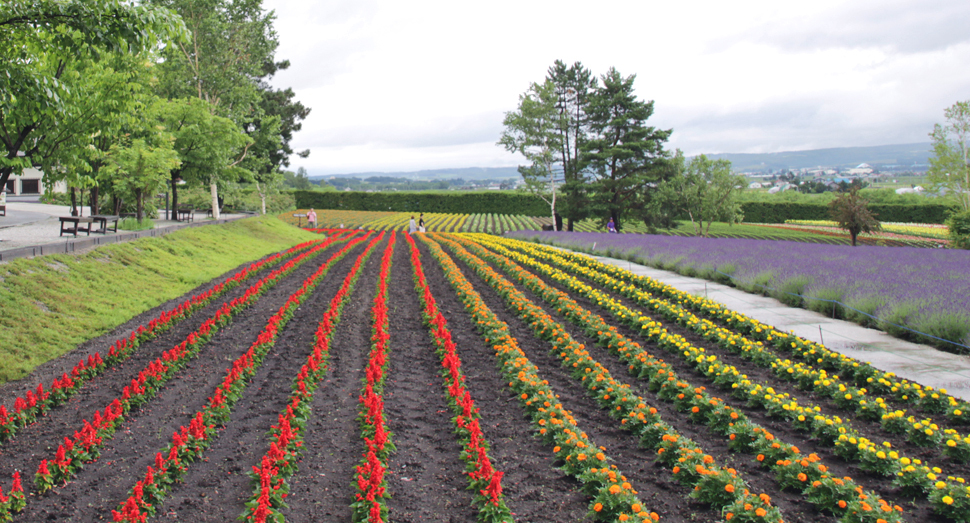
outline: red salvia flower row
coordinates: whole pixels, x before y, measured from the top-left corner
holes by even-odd
[[[34,422],[52,408],[63,403],[85,383],[105,370],[127,359],[140,344],[155,338],[220,295],[234,288],[260,270],[281,261],[284,257],[309,248],[321,240],[317,240],[298,245],[284,252],[276,254],[248,266],[222,282],[167,311],[162,312],[144,326],[138,327],[130,336],[117,340],[110,348],[106,358],[102,358],[99,351],[79,361],[70,372],[54,379],[49,391],[45,391],[43,383],[38,384],[36,388],[15,399],[12,413],[7,410],[6,406],[0,405],[0,443],[10,440],[18,430]]]
[[[283,265],[253,285],[241,296],[224,305],[181,343],[147,365],[122,391],[120,399],[116,399],[104,409],[104,415],[96,410],[91,423],[84,419],[82,431],[75,431],[74,438],[66,438],[58,448],[54,459],[41,461],[33,481],[39,493],[47,492],[56,484],[68,481],[84,463],[97,459],[101,444],[113,435],[115,429],[129,412],[154,397],[159,389],[193,358],[218,329],[228,324],[233,316],[254,302],[284,276],[338,240],[338,238],[331,238]]]
[[[142,522],[153,515],[172,484],[181,479],[187,471],[188,465],[209,446],[217,426],[223,426],[228,422],[232,406],[241,396],[248,382],[255,374],[269,350],[274,346],[279,332],[292,317],[295,311],[310,295],[332,266],[341,259],[355,246],[367,236],[353,240],[333,255],[293,293],[274,315],[269,318],[266,325],[248,351],[239,357],[228,370],[223,382],[218,386],[203,409],[196,413],[188,427],[182,426],[180,431],[175,432],[169,445],[155,455],[155,466],[149,466],[143,479],[136,483],[127,499],[120,506],[120,510],[112,510],[112,520],[116,522]]]
[[[475,502],[479,509],[479,522],[512,522],[512,515],[502,495],[501,480],[503,473],[494,468],[486,452],[488,445],[480,427],[478,410],[465,386],[465,377],[461,369],[461,362],[445,318],[439,310],[427,282],[420,260],[420,256],[413,239],[408,234],[407,239],[410,250],[416,290],[424,306],[423,317],[437,347],[437,352],[446,371],[444,381],[449,403],[456,416],[454,420],[459,438],[465,448],[461,455],[467,464],[469,485],[476,493]]]
[[[265,523],[271,515],[276,523],[284,521],[284,516],[278,511],[285,506],[283,501],[289,491],[285,480],[299,469],[297,462],[303,450],[303,439],[302,432],[310,414],[313,395],[326,372],[330,341],[345,304],[359,277],[362,267],[384,235],[382,233],[368,244],[344,279],[343,284],[331,301],[328,309],[324,314],[316,332],[313,350],[294,381],[289,403],[284,411],[280,413],[278,423],[272,427],[270,448],[250,475],[254,484],[254,493],[246,504],[246,509],[240,518],[255,523]]]
[[[386,486],[385,472],[389,455],[395,450],[390,431],[386,431],[383,407],[383,392],[387,362],[389,334],[386,297],[396,233],[392,232],[389,243],[383,254],[376,295],[372,309],[373,322],[372,347],[365,373],[365,387],[359,398],[360,408],[361,432],[367,450],[356,470],[356,486],[355,501],[351,504],[352,520],[356,522],[382,523],[387,521]]]

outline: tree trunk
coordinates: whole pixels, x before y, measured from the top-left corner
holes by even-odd
[[[136,205],[137,209],[136,213],[136,217],[140,225],[143,219],[143,191],[140,189],[136,189],[136,198],[137,202]]]
[[[258,181],[259,180],[255,180],[256,188],[261,200],[261,214],[264,215],[266,214],[266,195]]]
[[[6,167],[4,168],[0,168],[0,189],[5,188],[13,169],[10,167]]]
[[[572,218],[568,218],[567,221],[567,231],[572,232],[574,231],[574,222]]]
[[[852,247],[856,246],[858,232],[853,230],[850,230],[851,244]]]
[[[90,213],[92,216],[100,214],[99,189],[97,186],[91,188],[90,203]]]
[[[172,215],[169,217],[173,219],[178,217],[176,213],[178,208],[178,196],[177,183],[179,176],[176,171],[172,171],[171,176],[171,184],[172,196],[171,209]]]
[[[212,200],[212,213],[213,219],[220,220],[220,215],[217,184],[213,182],[214,183],[210,183],[210,189]]]
[[[72,187],[70,188],[71,200],[71,216],[80,216],[78,211],[77,200],[77,195],[76,188]]]

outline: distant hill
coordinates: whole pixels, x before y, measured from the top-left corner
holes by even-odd
[[[923,143],[888,145],[881,146],[836,148],[757,154],[739,154],[727,153],[711,154],[707,157],[730,160],[735,171],[743,172],[811,168],[847,168],[854,167],[862,163],[867,163],[880,170],[925,170],[932,150],[932,143]]]
[[[353,177],[363,179],[376,176],[390,176],[400,178],[409,178],[415,180],[448,180],[458,178],[469,180],[500,179],[520,178],[517,167],[484,168],[472,167],[474,168],[461,168],[426,170],[407,172],[369,172],[316,176],[309,176],[311,180],[327,179],[331,177],[342,178]]]

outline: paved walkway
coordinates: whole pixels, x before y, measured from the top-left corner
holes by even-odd
[[[78,252],[104,244],[130,240],[148,236],[158,236],[188,226],[211,224],[216,222],[206,218],[204,212],[196,214],[196,221],[191,224],[169,220],[154,220],[155,230],[132,232],[121,231],[103,234],[95,233],[88,235],[82,232],[75,238],[73,234],[60,236],[60,222],[58,217],[70,215],[70,207],[29,202],[8,200],[6,206],[7,216],[0,216],[0,261],[20,257],[70,252]],[[223,214],[219,222],[251,216],[246,214]],[[87,207],[82,207],[82,216],[89,216],[91,210]]]
[[[866,328],[851,322],[833,319],[812,311],[787,306],[772,298],[752,294],[721,284],[657,269],[622,260],[595,256],[599,261],[621,267],[665,283],[685,292],[710,298],[734,310],[772,326],[781,331],[793,331],[796,335],[823,344],[828,348],[859,360],[869,362],[877,368],[895,373],[901,377],[922,384],[945,389],[953,396],[970,400],[970,357],[944,352],[929,346],[908,342],[891,336],[882,331]]]

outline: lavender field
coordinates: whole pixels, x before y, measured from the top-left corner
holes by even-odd
[[[637,261],[642,264],[708,279],[726,281],[728,275],[738,288],[774,296],[786,303],[840,316],[863,324],[880,328],[898,336],[934,344],[946,350],[966,352],[963,348],[897,328],[892,324],[900,324],[920,332],[964,345],[970,345],[970,250],[861,246],[856,247],[780,241],[593,233],[520,231],[512,236],[584,251],[604,255]]]

